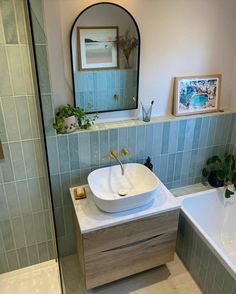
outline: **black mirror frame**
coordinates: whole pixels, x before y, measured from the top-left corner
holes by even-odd
[[[73,66],[72,47],[72,35],[74,28],[75,24],[80,16],[86,11],[92,7],[102,4],[109,4],[120,8],[126,12],[131,18],[133,21],[137,31],[139,42],[138,46],[137,69],[137,78],[136,103],[135,107],[130,108],[126,109],[121,109],[107,110],[90,112],[86,112],[87,114],[100,113],[113,112],[120,111],[124,111],[128,110],[137,109],[138,107],[139,81],[140,61],[140,52],[141,44],[140,31],[136,21],[132,15],[128,10],[121,6],[117,4],[108,2],[100,2],[91,5],[82,10],[73,22],[70,34],[70,45],[71,63],[72,81],[73,89],[73,93],[74,107],[76,106],[75,89],[74,75]]]

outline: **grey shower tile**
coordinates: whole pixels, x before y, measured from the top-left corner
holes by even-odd
[[[41,196],[40,183],[38,178],[34,178],[36,179],[29,179],[28,182],[29,191],[30,199],[32,210],[33,212],[37,212],[42,210],[43,209]]]
[[[49,190],[48,179],[45,177],[41,177],[43,178],[39,178],[39,181],[41,193],[43,208],[44,209],[48,209],[50,201],[50,195]]]
[[[97,132],[91,132],[90,135],[90,153],[91,163],[91,167],[99,166],[100,160],[99,160],[100,155],[99,150],[99,133]],[[79,167],[79,159],[76,168],[77,166],[77,170]],[[111,130],[110,132],[110,139],[111,137]],[[77,151],[78,153],[78,150]]]
[[[3,117],[3,113],[1,104],[0,102],[0,138],[1,142],[6,142],[7,140],[6,129]],[[0,101],[1,102],[1,98]]]
[[[44,20],[43,3],[42,1],[34,0],[30,0],[30,6],[32,17],[34,33],[34,36],[36,44],[42,44],[46,43],[46,38],[44,32]]]
[[[34,225],[34,219],[32,213],[31,214],[25,215],[23,215],[23,222],[25,230],[26,242],[28,247],[29,246],[35,244],[37,240],[36,239],[36,229]]]
[[[49,260],[49,254],[47,244],[45,241],[44,243],[42,243],[38,244],[38,246],[39,258],[40,262],[44,262],[48,260]]]
[[[79,169],[80,165],[78,145],[78,134],[76,134],[68,136],[69,142],[69,152],[70,162],[71,170],[75,170]],[[93,143],[95,144],[98,143],[97,141]],[[91,136],[91,134],[94,134],[94,133],[90,133],[90,138]],[[91,144],[91,148],[93,148],[92,143]],[[91,156],[94,156],[92,153]],[[97,133],[95,133],[96,134],[97,136]]]
[[[14,102],[14,98],[9,98],[2,98],[2,104],[3,110],[2,108],[5,118],[5,125],[7,136],[10,141],[16,141],[20,139],[20,134],[19,129],[16,118],[16,110]]]
[[[26,169],[26,173],[28,178],[37,177],[38,175],[38,166],[36,160],[36,154],[35,150],[34,141],[23,141],[22,144],[24,157]]]
[[[14,95],[25,95],[26,93],[26,89],[24,77],[23,68],[23,64],[20,51],[20,46],[18,45],[13,45],[15,46],[11,46],[7,47],[7,54],[9,65],[9,67],[11,78],[13,90]]]
[[[16,250],[14,250],[6,252],[7,261],[9,266],[9,270],[11,271],[16,270],[19,268],[19,264]]]
[[[36,233],[36,239],[38,243],[45,242],[47,238],[46,237],[45,221],[44,217],[44,213],[42,210],[41,212],[35,213],[33,215],[34,221],[34,225]]]
[[[31,122],[30,117],[27,100],[28,99],[24,96],[20,97],[15,98],[16,109],[19,125],[20,133],[22,141],[23,140],[27,139],[31,139],[33,137],[32,130]],[[37,117],[34,117],[34,120],[37,120]]]
[[[46,227],[45,225],[46,229],[46,238],[47,240],[51,240],[53,236],[52,231],[52,227],[53,223],[51,222],[53,222],[50,215],[51,211],[47,210],[45,211],[44,212],[45,223]]]
[[[62,195],[63,195],[62,197],[63,201],[63,205],[67,205],[71,202],[69,189],[71,186],[71,182],[70,175],[69,173],[65,173],[60,175],[61,179]]]
[[[41,94],[48,94],[51,92],[50,83],[49,73],[48,64],[47,49],[46,45],[37,45],[35,46],[36,52],[36,63],[38,66],[38,71],[39,85]]]
[[[21,180],[26,178],[26,172],[24,164],[22,148],[20,141],[15,143],[10,143],[9,145],[11,153],[11,157],[14,171],[15,176],[15,180]]]
[[[10,82],[10,77],[9,68],[7,62],[7,58],[4,46],[0,46],[0,62],[1,66],[0,77],[1,83],[0,92],[0,96],[3,97],[12,95],[12,90]]]
[[[21,49],[22,63],[24,75],[25,84],[26,88],[26,93],[29,95],[33,95],[35,94],[33,82],[32,67],[31,61],[30,58],[30,52],[29,45],[24,45],[26,46],[21,46],[20,51]],[[36,117],[34,116],[33,116],[34,118]]]
[[[9,218],[9,214],[8,213],[6,197],[5,192],[3,186],[4,185],[0,185],[0,221],[3,221]]]
[[[55,137],[48,137],[47,140],[47,150],[49,161],[49,166],[50,174],[55,174],[59,173],[59,160],[57,142],[57,138]]]
[[[0,256],[0,274],[3,273],[8,272],[9,270],[8,264],[7,263],[7,259],[5,253],[1,253]]]
[[[2,235],[4,246],[5,250],[10,250],[15,249],[14,239],[13,238],[13,234],[10,222],[9,220],[5,220],[0,222],[0,228]]]
[[[42,106],[43,116],[44,129],[45,129],[46,136],[55,136],[56,134],[56,132],[54,128],[53,129],[54,116],[54,112],[52,104],[52,100],[51,95],[41,95]]]
[[[21,217],[17,217],[12,219],[12,226],[14,237],[16,248],[17,249],[27,246],[26,245],[24,233],[24,228],[23,223]]]
[[[65,224],[63,212],[63,208],[61,207],[59,208],[55,208],[54,212],[55,214],[55,225],[57,239],[58,238],[65,236]]]
[[[37,246],[35,245],[34,245],[27,247],[27,248],[29,259],[29,264],[32,265],[36,264],[40,262],[39,260]]]
[[[26,25],[25,20],[24,5],[23,1],[19,0],[14,0],[16,13],[16,21],[18,29],[19,39],[19,43],[25,44],[28,41],[27,36]]]
[[[71,171],[70,170],[70,163],[69,156],[68,141],[68,137],[66,136],[58,136],[57,140],[58,144],[59,156],[59,162],[60,172],[62,173]]]
[[[17,250],[18,260],[19,258],[19,263],[21,268],[29,266],[29,262],[27,254],[27,252],[26,248],[21,248]]]
[[[6,196],[8,208],[9,208],[9,212],[11,217],[16,217],[20,215],[19,202],[17,193],[16,188],[16,183],[14,182],[10,182],[12,183],[6,183],[4,184]]]
[[[49,178],[51,178],[51,187],[52,191],[53,205],[55,208],[63,206],[62,205],[62,193],[61,189],[60,176],[58,175],[53,175]]]
[[[17,32],[16,25],[15,15],[14,10],[13,0],[1,0],[0,5],[4,30],[5,38],[7,44],[17,44],[18,42]]]
[[[32,209],[30,201],[30,197],[28,189],[28,184],[26,180],[22,180],[24,181],[19,181],[16,183],[17,193],[19,198],[19,202],[20,210],[22,215],[28,214],[32,212]]]

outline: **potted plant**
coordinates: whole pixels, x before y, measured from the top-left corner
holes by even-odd
[[[208,159],[205,166],[202,171],[203,178],[207,178],[210,185],[216,188],[225,186],[225,197],[229,199],[236,189],[236,174],[235,170],[236,166],[235,159],[234,155],[228,154],[221,158],[217,155],[212,156]]]
[[[82,129],[87,129],[91,126],[98,116],[97,114],[93,116],[87,116],[85,112],[82,108],[76,108],[72,106],[69,104],[66,105],[61,107],[60,106],[57,112],[55,117],[55,121],[53,124],[54,129],[56,129],[57,133],[69,133],[75,131],[78,127]]]

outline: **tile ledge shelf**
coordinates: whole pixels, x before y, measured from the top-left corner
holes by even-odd
[[[128,119],[120,121],[115,121],[100,123],[96,123],[88,129],[87,130],[83,130],[79,129],[71,133],[59,134],[56,135],[59,136],[72,135],[80,133],[85,133],[101,131],[112,129],[121,128],[133,127],[138,126],[147,125],[164,122],[169,122],[173,121],[186,120],[200,118],[208,116],[216,116],[236,113],[236,110],[225,109],[224,111],[215,112],[203,114],[193,115],[189,115],[177,117],[171,114],[163,116],[153,116],[150,122],[144,122],[141,120],[136,118],[134,119]]]

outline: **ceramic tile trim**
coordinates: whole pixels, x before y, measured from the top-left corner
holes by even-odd
[[[232,294],[236,293],[236,282],[234,279],[221,263],[218,259],[211,251],[205,243],[199,236],[192,225],[182,213],[180,215],[178,233],[177,237],[176,250],[179,256],[198,285],[202,289],[203,293],[212,294],[219,294],[223,293]]]
[[[176,117],[172,115],[160,116],[152,117],[152,120],[149,122],[143,122],[142,120],[136,119],[130,119],[119,121],[106,122],[100,123],[96,123],[86,130],[82,130],[80,129],[72,133],[66,134],[57,134],[57,136],[62,136],[66,135],[69,136],[78,133],[94,132],[98,131],[114,129],[120,128],[124,128],[137,126],[145,126],[166,122],[187,121],[193,119],[208,117],[223,116],[221,115],[235,114],[236,112],[236,111],[230,110],[225,110],[224,112],[220,112],[208,113],[204,114],[184,116],[180,117]]]

